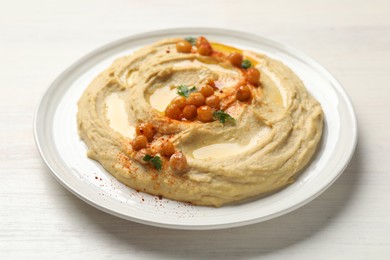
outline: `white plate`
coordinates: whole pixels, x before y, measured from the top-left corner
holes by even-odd
[[[333,183],[346,167],[353,154],[357,140],[357,127],[355,115],[351,104],[341,85],[322,67],[310,58],[295,49],[259,36],[231,30],[207,28],[182,28],[156,31],[132,36],[109,44],[83,57],[60,75],[51,85],[43,97],[36,111],[34,123],[34,130],[36,142],[43,159],[61,184],[80,198],[99,209],[122,218],[145,224],[176,229],[213,229],[240,226],[267,220],[291,211],[311,201]],[[263,53],[282,61],[300,76],[307,88],[322,105],[325,115],[325,125],[322,140],[314,158],[295,183],[277,193],[261,199],[243,204],[219,208],[201,207],[159,198],[127,188],[108,173],[96,162],[86,157],[86,146],[78,137],[76,122],[77,102],[85,89],[92,79],[111,64],[115,58],[132,53],[133,51],[163,38],[204,35],[211,40]]]

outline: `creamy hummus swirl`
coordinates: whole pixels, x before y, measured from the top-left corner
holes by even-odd
[[[190,202],[197,205],[219,206],[276,191],[293,182],[300,170],[307,164],[314,153],[322,133],[323,117],[321,106],[307,91],[302,82],[293,71],[283,64],[262,54],[246,51],[242,52],[261,73],[260,86],[252,89],[252,98],[250,102],[229,101],[228,96],[244,77],[242,71],[216,56],[203,56],[196,53],[180,53],[176,51],[175,45],[180,39],[166,39],[141,49],[130,55],[117,59],[113,64],[94,79],[83,94],[78,104],[78,122],[79,134],[88,147],[88,156],[101,163],[103,167],[120,181],[133,189],[176,200]],[[164,109],[176,95],[176,86],[183,84],[190,86],[199,86],[211,80],[215,81],[218,93],[221,97],[226,96],[225,111],[235,119],[235,123],[223,124],[218,121],[209,122],[172,120],[164,115]],[[151,152],[155,150],[161,140],[168,140],[187,157],[188,171],[183,174],[176,174],[169,168],[167,159],[162,161],[162,170],[159,171],[137,160],[137,155],[131,145],[131,140],[135,137],[134,128],[140,122],[152,123],[158,130],[150,147]],[[213,49],[224,53],[229,47],[214,43]]]

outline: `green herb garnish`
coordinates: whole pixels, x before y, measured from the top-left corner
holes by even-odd
[[[177,94],[181,96],[183,96],[187,98],[188,98],[189,94],[196,91],[196,87],[195,86],[191,87],[191,88],[186,85],[179,85],[177,88]]]
[[[250,61],[246,59],[244,60],[243,61],[241,65],[242,68],[247,69],[251,67],[252,65]]]
[[[154,157],[148,154],[146,154],[143,158],[144,161],[149,162],[156,168],[154,169],[161,170],[162,168],[162,161],[160,157],[158,156],[154,156]]]
[[[222,123],[224,123],[228,121],[232,121],[230,122],[235,123],[235,119],[228,114],[221,110],[216,110],[218,111],[213,112],[213,115],[214,119],[218,120]]]
[[[196,38],[191,36],[184,38],[184,40],[189,42],[193,45],[191,46],[195,46],[196,40]]]
[[[146,154],[143,159],[143,160],[149,162],[152,158],[153,160],[153,156],[152,156],[148,154]]]

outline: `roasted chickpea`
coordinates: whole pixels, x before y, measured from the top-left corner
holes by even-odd
[[[255,68],[252,67],[247,70],[247,79],[249,83],[255,86],[257,86],[259,84],[260,74],[259,70]]]
[[[199,36],[196,40],[195,45],[198,49],[202,44],[206,44],[210,45],[210,44],[207,39],[203,36]]]
[[[182,96],[177,96],[179,97],[174,98],[171,103],[174,104],[176,104],[179,108],[181,111],[187,104],[187,100],[186,98]]]
[[[149,142],[153,140],[154,132],[154,128],[152,124],[150,123],[141,123],[136,126],[136,132],[137,136],[142,135],[144,135],[147,139]]]
[[[237,92],[236,95],[237,100],[245,102],[246,101],[250,100],[251,96],[251,92],[249,87],[246,85],[244,85],[239,87]]]
[[[184,108],[182,112],[183,117],[189,120],[194,120],[192,119],[196,118],[197,114],[197,107],[193,105],[188,105],[185,107]]]
[[[180,151],[177,152],[176,152],[170,157],[169,164],[170,168],[176,173],[180,174],[186,172],[188,169],[188,163],[185,155]]]
[[[140,163],[143,164],[145,164],[146,166],[147,162],[142,159],[145,157],[148,153],[149,155],[149,151],[145,148],[144,148],[140,150],[135,154],[134,159]]]
[[[131,143],[133,150],[138,151],[144,148],[146,148],[148,140],[147,139],[144,135],[139,135],[134,138]]]
[[[207,83],[209,85],[213,88],[215,89],[216,88],[214,80],[210,79],[209,79]]]
[[[164,140],[159,147],[159,153],[164,156],[170,156],[175,153],[175,148],[172,142]]]
[[[212,49],[211,45],[209,44],[203,44],[198,47],[198,53],[203,56],[209,56],[211,55],[213,50]]]
[[[191,93],[188,98],[187,102],[189,105],[193,105],[197,107],[199,107],[203,105],[205,100],[204,96],[200,93]]]
[[[214,88],[212,86],[208,85],[204,85],[202,86],[201,86],[199,91],[204,97],[208,97],[214,94]]]
[[[206,105],[204,106],[202,106],[197,109],[197,118],[202,122],[209,122],[213,121],[213,112],[212,108]]]
[[[176,104],[172,104],[168,105],[165,111],[165,115],[171,119],[180,120],[181,112],[181,111],[178,105]]]
[[[190,53],[192,48],[192,47],[191,43],[185,40],[182,40],[176,43],[176,49],[178,52],[185,53]]]
[[[211,108],[218,109],[220,108],[220,98],[218,96],[214,95],[207,97],[205,101],[205,104],[211,107]]]
[[[237,67],[241,67],[241,66],[243,59],[243,55],[239,53],[235,52],[234,52],[229,55],[229,60],[232,65]]]

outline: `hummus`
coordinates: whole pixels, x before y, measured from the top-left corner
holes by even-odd
[[[220,206],[276,191],[292,183],[300,171],[311,159],[322,134],[323,114],[320,104],[307,92],[303,83],[294,72],[281,62],[255,52],[240,50],[217,43],[209,43],[203,36],[196,39],[166,39],[141,49],[130,55],[118,59],[90,83],[79,101],[77,118],[79,134],[88,147],[88,156],[97,161],[110,173],[127,186],[139,191],[197,205]],[[199,38],[205,40],[203,45],[198,42]]]

